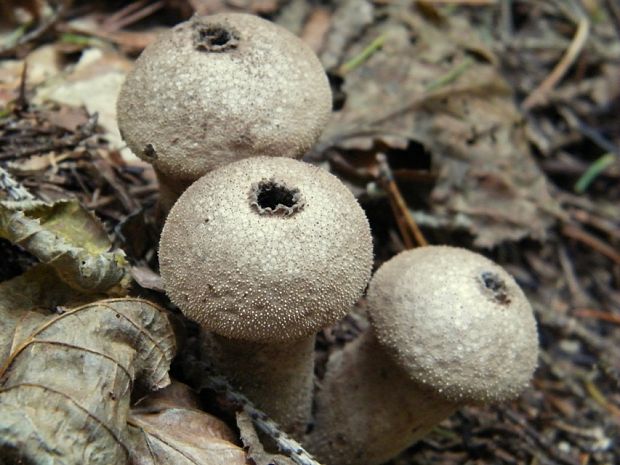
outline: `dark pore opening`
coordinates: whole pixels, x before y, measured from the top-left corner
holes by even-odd
[[[239,39],[237,32],[231,28],[226,26],[214,24],[195,24],[195,36],[194,41],[196,49],[215,52],[220,52],[233,49],[237,47]]]
[[[486,290],[490,291],[492,299],[501,304],[506,305],[510,303],[510,299],[508,295],[508,291],[507,287],[505,283],[496,273],[490,272],[482,272],[480,276]]]
[[[277,181],[272,179],[268,180],[264,179],[252,186],[250,193],[250,203],[257,209],[260,214],[276,214],[291,215],[302,208],[304,204],[299,189],[291,187],[282,182]]]

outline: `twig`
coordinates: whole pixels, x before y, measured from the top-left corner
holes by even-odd
[[[579,283],[573,266],[569,258],[565,245],[560,245],[558,249],[558,257],[560,265],[565,277],[566,283],[570,292],[573,305],[578,306],[585,306],[589,301],[588,297]]]
[[[587,17],[583,16],[579,21],[576,33],[568,48],[563,56],[552,71],[543,81],[540,85],[533,90],[527,98],[523,102],[521,107],[525,110],[529,110],[536,106],[544,101],[548,93],[553,89],[566,73],[577,58],[582,50],[589,36],[590,28],[590,23]]]
[[[132,24],[140,20],[145,18],[161,9],[165,6],[165,2],[163,0],[159,0],[149,5],[147,5],[137,11],[126,14],[126,16],[119,18],[113,23],[108,23],[106,30],[108,32],[114,32]]]
[[[343,77],[344,75],[358,67],[362,64],[367,60],[378,50],[382,47],[385,42],[386,38],[386,34],[382,34],[374,39],[364,50],[354,57],[343,64],[338,68],[338,74]]]
[[[457,79],[464,73],[474,64],[474,60],[468,56],[460,63],[443,75],[435,79],[429,83],[426,87],[426,91],[429,92],[436,90],[449,84],[453,82]]]
[[[573,314],[575,317],[584,318],[591,318],[608,322],[618,325],[620,325],[620,315],[613,314],[605,311],[585,308],[586,309],[579,309],[574,311]]]
[[[292,460],[299,465],[320,465],[298,442],[291,438],[279,428],[279,426],[263,412],[256,408],[250,400],[242,394],[232,388],[232,386],[221,376],[213,374],[211,369],[206,363],[195,360],[187,361],[194,365],[199,365],[204,375],[201,379],[203,386],[223,395],[226,400],[239,407],[250,417],[257,428],[261,431],[269,436],[276,444],[281,451],[289,455]]]
[[[385,154],[380,153],[376,157],[379,165],[380,177],[391,202],[399,228],[402,228],[401,233],[406,246],[409,244],[408,248],[412,248],[411,237],[415,238],[416,241],[419,246],[427,246],[428,243],[412,216],[400,191],[395,182],[393,174],[386,158]]]
[[[377,160],[379,164],[379,178],[382,185],[387,194],[388,200],[405,248],[406,249],[411,249],[415,247],[415,240],[403,217],[402,213],[399,208],[398,204],[395,199],[394,190],[394,186],[398,189],[394,182],[390,182],[392,175],[390,168],[383,154],[377,154]]]
[[[620,156],[620,147],[619,147],[601,133],[600,129],[595,128],[587,124],[578,117],[573,110],[566,108],[560,108],[559,111],[566,119],[569,125],[573,127],[577,130],[584,136],[588,138],[603,150]]]
[[[607,153],[600,157],[590,165],[586,171],[582,174],[575,184],[574,187],[575,192],[580,193],[585,192],[592,182],[609,167],[613,165],[616,161],[616,155],[612,153]]]
[[[31,200],[35,200],[35,197],[25,188],[19,183],[11,177],[11,176],[4,168],[0,167],[0,189],[6,191],[10,199],[16,201]]]
[[[4,56],[9,55],[15,51],[19,47],[31,41],[38,39],[56,24],[66,9],[66,2],[61,1],[55,10],[50,15],[43,19],[35,29],[30,32],[24,34],[13,42],[0,46],[0,56]]]
[[[516,425],[531,438],[541,447],[545,450],[548,455],[558,463],[565,465],[576,465],[579,463],[559,449],[547,438],[541,434],[529,424],[526,418],[516,411],[507,409],[502,413],[505,417]]]
[[[580,321],[575,318],[560,313],[550,308],[544,303],[535,307],[538,316],[541,323],[547,326],[558,330],[565,334],[578,338],[594,351],[604,354],[609,354],[611,360],[615,360],[620,359],[620,352],[616,346],[610,341],[584,326]]]
[[[561,230],[562,234],[585,244],[616,263],[620,265],[620,253],[611,246],[577,226],[572,224],[565,224]]]
[[[23,111],[27,108],[28,104],[26,93],[27,72],[28,68],[28,63],[26,60],[23,65],[20,80],[18,97],[16,101],[16,109],[19,111]]]
[[[39,145],[31,146],[20,149],[16,147],[12,151],[0,150],[0,160],[9,159],[15,159],[41,153],[51,152],[50,151],[76,147],[94,134],[97,127],[98,119],[98,113],[92,113],[89,117],[86,123],[79,127],[78,131],[72,134],[63,137],[59,140],[49,140]]]
[[[112,14],[102,21],[102,28],[108,31],[112,31],[116,30],[115,24],[120,20],[143,7],[148,3],[148,0],[140,0],[131,3],[123,7]]]
[[[620,419],[620,409],[608,400],[602,392],[601,392],[591,379],[584,379],[584,383],[586,390],[593,400],[603,408],[609,412],[617,418],[615,419]]]

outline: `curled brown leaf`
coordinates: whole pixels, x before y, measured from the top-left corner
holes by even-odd
[[[135,386],[137,390],[149,390],[161,388],[169,383],[168,369],[175,350],[174,335],[164,311],[147,301],[138,299],[109,299],[74,308],[64,313],[47,319],[15,348],[0,370],[0,456],[9,462],[37,464],[48,463],[51,457],[60,457],[63,464],[119,464],[128,463],[130,456],[126,423],[129,411],[130,396]]]

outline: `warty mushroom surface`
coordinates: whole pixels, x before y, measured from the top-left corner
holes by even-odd
[[[167,294],[187,316],[215,334],[205,346],[219,369],[236,385],[288,431],[300,434],[305,430],[312,403],[314,342],[316,332],[343,317],[360,297],[369,279],[372,262],[372,242],[366,217],[352,194],[337,178],[321,168],[288,158],[257,157],[243,160],[222,167],[204,176],[185,192],[171,210],[163,230],[159,252],[161,273]]]
[[[330,115],[332,102],[331,91],[323,68],[313,51],[300,39],[280,26],[254,15],[238,13],[222,13],[209,16],[196,16],[164,33],[143,51],[122,87],[117,103],[118,123],[123,138],[134,153],[154,166],[162,187],[162,202],[166,211],[184,189],[207,172],[226,163],[253,156],[280,156],[300,158],[318,138]]]
[[[372,325],[368,331],[329,359],[327,371],[317,395],[314,428],[306,437],[307,448],[320,459],[331,465],[378,465],[394,457],[463,405],[502,401],[514,398],[528,385],[537,363],[538,341],[536,325],[531,307],[515,280],[501,267],[479,254],[463,249],[444,246],[428,246],[401,253],[382,265],[371,280],[367,297],[367,312]]]

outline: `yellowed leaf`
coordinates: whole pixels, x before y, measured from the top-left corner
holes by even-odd
[[[124,287],[130,279],[124,253],[120,250],[110,252],[111,244],[98,219],[84,208],[75,200],[63,200],[52,203],[26,200],[27,201],[0,201],[0,236],[22,247],[34,255],[42,262],[53,266],[64,281],[72,287],[81,291],[94,292],[108,291],[115,286]]]

